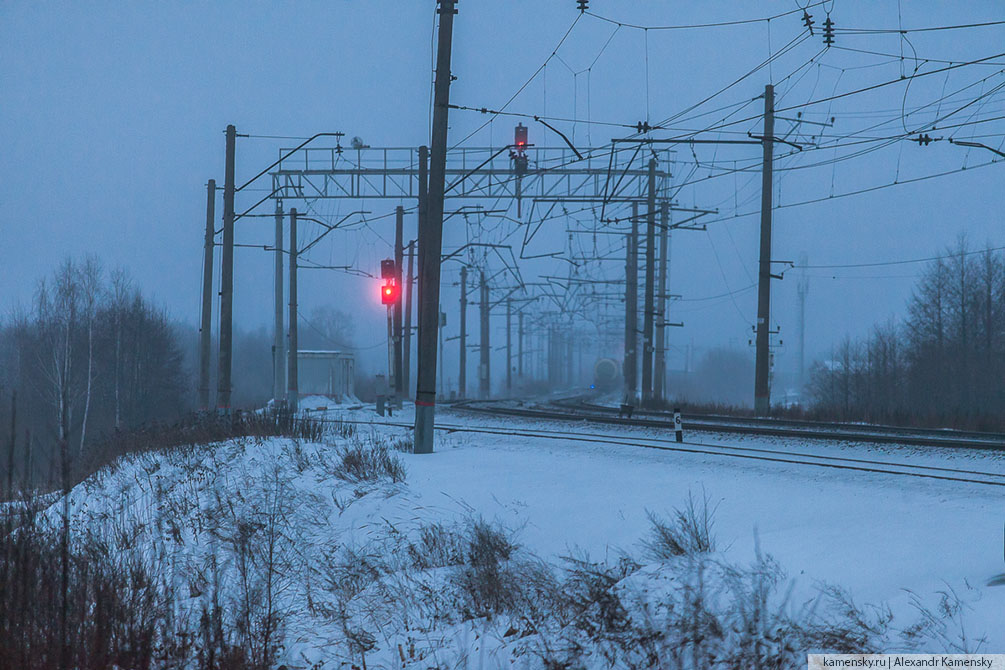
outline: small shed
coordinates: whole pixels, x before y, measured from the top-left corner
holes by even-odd
[[[298,390],[301,397],[309,395],[324,395],[332,398],[338,403],[355,397],[354,387],[355,359],[352,353],[330,350],[300,350],[298,354]]]

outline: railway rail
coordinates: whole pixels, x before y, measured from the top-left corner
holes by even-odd
[[[601,444],[634,447],[689,454],[844,470],[1000,487],[1005,487],[1005,472],[995,472],[893,461],[828,455],[780,449],[772,449],[708,443],[685,442],[649,437],[637,437],[588,432],[581,430],[556,430],[515,426],[483,425],[437,421],[435,429],[439,431],[544,439],[585,444]],[[493,415],[541,418],[540,412],[510,408],[494,411],[485,404],[463,403],[452,407]],[[374,422],[342,419],[322,419],[322,421],[369,424]],[[412,423],[385,421],[381,425],[411,428]],[[578,419],[566,415],[561,418],[566,421]]]
[[[947,430],[930,430],[866,424],[853,424],[697,414],[682,414],[683,430],[690,431],[745,434],[833,441],[864,442],[913,446],[1005,451],[1005,434]],[[486,402],[469,401],[455,404],[457,408],[482,413],[530,417],[555,420],[581,419],[597,423],[666,429],[673,430],[672,413],[647,410],[634,412],[631,418],[620,417],[616,408],[589,403],[578,397],[550,401],[546,404],[518,407]]]
[[[953,429],[932,429],[905,427],[880,424],[857,423],[795,419],[727,415],[701,412],[688,412],[691,421],[727,424],[783,427],[801,430],[853,431],[881,435],[907,435],[938,438],[968,439],[983,442],[998,443],[1005,447],[1005,433],[982,431],[968,431]],[[572,403],[588,410],[609,413],[618,413],[617,408],[591,403],[579,397],[552,401],[557,406],[569,407]],[[672,412],[656,410],[636,409],[633,415],[663,417],[672,417]]]

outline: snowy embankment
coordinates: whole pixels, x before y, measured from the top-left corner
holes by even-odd
[[[197,619],[213,603],[283,642],[278,659],[292,667],[408,667],[453,667],[465,658],[475,667],[538,667],[551,663],[593,668],[632,663],[668,667],[702,667],[778,659],[783,666],[804,667],[807,649],[1005,652],[1005,587],[985,587],[988,578],[1002,571],[1002,489],[809,467],[509,435],[437,431],[436,454],[397,453],[410,439],[410,411],[382,420],[369,411],[330,408],[321,415],[339,420],[321,444],[283,438],[231,440],[220,445],[137,456],[99,473],[72,490],[69,507],[75,531],[102,529],[123,549],[139,550],[158,564],[175,594],[179,618]],[[700,522],[705,496],[715,511],[712,552],[652,540],[652,513],[673,523],[675,509],[686,509],[690,493]],[[1001,457],[929,454],[925,460],[982,470],[1005,471]],[[443,411],[438,418],[454,426],[527,426],[555,429],[556,425],[506,421]],[[624,435],[626,431],[592,426],[588,431]],[[737,441],[737,437],[705,436],[706,440]]]

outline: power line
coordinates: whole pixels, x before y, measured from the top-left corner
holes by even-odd
[[[988,248],[967,252],[963,252],[916,259],[864,263],[844,264],[810,265],[793,265],[790,269],[798,268],[801,269],[824,269],[857,268],[887,266],[921,263],[980,254],[989,252],[1005,250],[1005,246],[1000,246],[996,247]]]
[[[503,112],[508,106],[546,67],[550,61],[556,54],[577,24],[583,14],[579,12],[569,27],[551,53],[535,71],[500,108]],[[468,134],[463,139],[456,143],[450,148],[455,148],[459,146],[486,127],[486,126],[496,119],[497,113]]]
[[[834,28],[835,33],[851,35],[890,34],[900,34],[952,30],[992,26],[1005,25],[1005,21],[989,21],[987,22],[942,26],[938,26],[909,29],[879,29],[857,28]]]
[[[588,15],[599,20],[622,27],[641,30],[679,30],[723,27],[750,24],[769,21],[802,12],[807,9],[825,4],[831,0],[822,0],[800,8],[765,17],[698,24],[690,24],[655,26],[647,26],[629,23],[600,15],[593,12],[587,12]]]
[[[1000,163],[1002,160],[993,160],[975,165],[909,179],[900,180],[880,185],[828,196],[791,203],[776,205],[772,209],[783,209],[807,205],[871,192],[893,187],[932,179],[977,169]],[[760,214],[760,210],[756,210],[705,221],[706,225]]]
[[[885,81],[861,88],[790,106],[777,109],[777,113],[803,109],[803,108],[863,93],[899,83],[908,83],[914,79],[941,73],[967,66],[979,64],[996,58],[1005,57],[1005,51],[991,56],[960,63],[927,72],[914,74],[901,78]],[[753,116],[708,127],[702,132],[708,132],[760,119],[762,115],[758,114]],[[669,120],[661,122],[661,126],[667,124]]]

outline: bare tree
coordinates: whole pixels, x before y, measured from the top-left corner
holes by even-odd
[[[956,245],[924,269],[909,303],[907,319],[901,324],[879,327],[863,342],[845,341],[827,365],[814,365],[814,379],[811,387],[818,408],[843,418],[911,422],[988,429],[1005,428],[1005,389],[1000,381],[1005,371],[1005,256],[988,248],[976,254],[969,250],[966,238],[961,236]]]
[[[80,433],[79,452],[83,453],[85,442],[92,395],[92,385],[94,377],[94,324],[99,301],[102,293],[101,280],[102,270],[99,261],[94,257],[88,257],[79,270],[79,279],[82,302],[84,325],[86,332],[87,352],[86,385],[84,393],[84,406]]]

